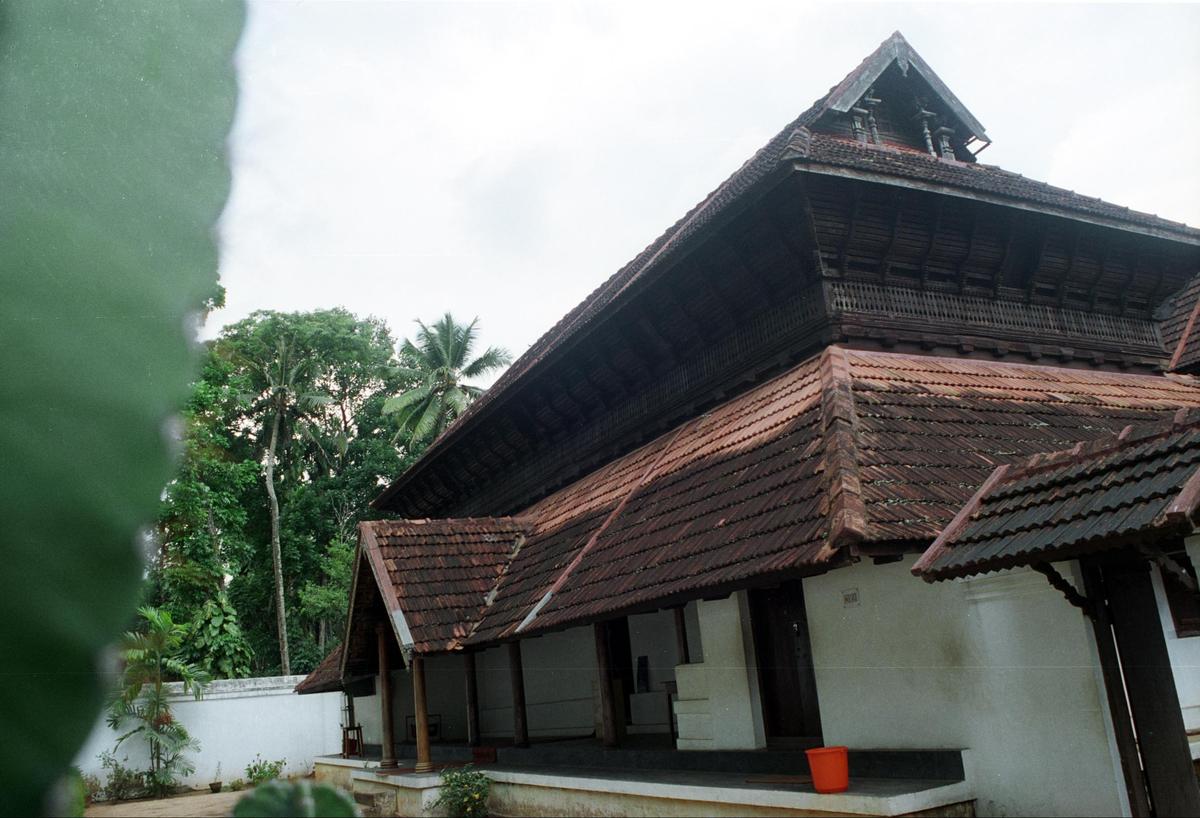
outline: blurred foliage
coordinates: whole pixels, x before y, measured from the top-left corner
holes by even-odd
[[[237,96],[232,57],[244,21],[241,2],[162,3],[151,0],[76,2],[57,0],[9,0],[0,5],[0,287],[0,369],[6,381],[0,396],[0,445],[9,479],[0,482],[0,538],[6,560],[0,578],[0,654],[11,671],[0,675],[0,764],[5,782],[0,814],[37,815],[48,809],[48,795],[86,738],[102,703],[104,685],[97,670],[100,650],[115,639],[135,606],[142,575],[138,533],[151,520],[173,466],[166,421],[183,406],[193,370],[186,320],[217,295],[215,225],[230,188],[224,150]]]
[[[238,801],[232,813],[235,818],[286,818],[290,816],[297,818],[356,818],[362,814],[355,803],[347,793],[329,785],[312,783],[301,779],[295,782],[272,781],[256,788]]]

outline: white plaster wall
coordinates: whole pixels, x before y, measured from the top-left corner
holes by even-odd
[[[530,737],[589,735],[595,729],[594,702],[597,673],[593,630],[589,625],[521,641],[527,718]],[[481,729],[483,737],[510,738],[513,730],[511,685],[506,646],[485,650],[477,656],[477,666]]]
[[[649,732],[666,733],[670,732],[671,705],[666,692],[666,684],[675,680],[675,665],[679,662],[674,610],[664,610],[628,617],[630,633],[631,661],[636,673],[638,656],[646,656],[648,660],[649,690],[640,693],[634,692],[630,695],[631,717],[630,732]]]
[[[967,612],[961,589],[950,583],[929,585],[911,576],[908,561],[880,567],[866,562],[803,580],[823,733],[826,744],[900,749],[959,748],[969,745],[965,721],[946,714],[962,712],[979,677],[976,648],[967,637],[965,626]],[[843,593],[857,590],[858,605],[843,605]]]
[[[968,748],[968,772],[975,784],[979,815],[1121,815],[1126,806],[1090,624],[1037,574],[1028,571],[929,585],[910,576],[912,558],[882,567],[865,562],[804,581],[825,743],[862,748]],[[845,605],[843,592],[858,589],[858,605]]]
[[[682,750],[755,749],[766,747],[757,671],[746,591],[741,591],[721,600],[699,602],[697,611],[701,635],[705,646],[704,661],[675,667],[680,697],[674,704],[679,734],[676,746]]]
[[[685,606],[685,628],[687,632],[689,651],[690,662],[704,662],[703,640],[700,631],[698,612],[698,602],[692,601]]]
[[[648,656],[649,672],[649,686],[651,691],[661,691],[666,683],[675,680],[675,666],[678,662],[674,615],[673,611],[664,610],[652,613],[630,616],[628,618],[630,632],[631,661],[635,670],[635,683],[637,656]]]
[[[203,699],[197,702],[192,696],[173,695],[170,700],[174,715],[200,743],[200,750],[189,755],[197,770],[181,782],[187,786],[202,787],[212,780],[219,762],[224,782],[246,777],[245,768],[259,753],[265,761],[286,758],[285,775],[310,773],[315,756],[341,751],[341,694],[337,692],[299,696],[292,691],[304,675],[213,681]],[[119,734],[109,728],[101,717],[75,761],[82,771],[106,779],[97,755],[113,748]],[[129,765],[143,769],[149,766],[145,743],[131,737],[115,753],[118,759],[127,758]]]
[[[363,727],[363,740],[365,744],[382,744],[382,727],[381,706],[378,694],[378,684],[376,680],[376,694],[369,696],[358,696],[354,698],[355,714],[356,722]]]

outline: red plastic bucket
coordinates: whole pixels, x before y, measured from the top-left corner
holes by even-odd
[[[806,753],[813,779],[814,788],[819,793],[833,793],[846,791],[848,787],[848,752],[846,746],[836,746],[807,749]]]

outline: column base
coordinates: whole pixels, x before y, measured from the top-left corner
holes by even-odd
[[[432,762],[424,762],[418,761],[415,765],[414,772],[423,773],[431,772],[434,770],[434,766]]]

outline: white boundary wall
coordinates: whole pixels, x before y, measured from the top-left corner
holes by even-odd
[[[211,781],[220,762],[224,783],[245,777],[245,768],[259,753],[265,761],[286,758],[285,775],[311,772],[315,756],[340,752],[341,694],[336,692],[299,696],[292,690],[305,676],[303,675],[215,681],[209,685],[202,701],[182,694],[180,683],[169,684],[172,713],[200,743],[200,751],[188,754],[197,771],[181,781],[185,786],[204,787]],[[109,729],[102,715],[75,761],[82,771],[106,780],[97,755],[112,750],[119,733]],[[128,758],[127,764],[142,770],[149,766],[144,742],[132,736],[114,753],[118,759]]]

